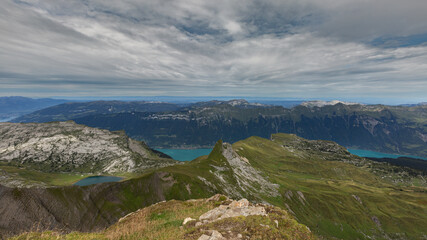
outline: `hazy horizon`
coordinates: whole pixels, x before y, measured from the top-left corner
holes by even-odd
[[[336,98],[295,98],[265,97],[261,96],[257,97],[245,96],[98,96],[88,97],[54,96],[36,97],[30,96],[26,98],[41,99],[46,98],[67,100],[74,101],[115,101],[113,100],[122,101],[153,101],[177,103],[191,103],[216,100],[223,101],[243,99],[253,103],[258,102],[264,103],[267,102],[271,102],[273,106],[275,102],[291,102],[320,101],[332,101],[336,100],[344,102],[348,102],[364,104],[373,104],[396,105],[415,104],[424,103],[427,101],[401,101],[398,99],[358,99],[348,98],[344,99]],[[27,97],[25,96],[0,96],[0,98],[9,97]]]

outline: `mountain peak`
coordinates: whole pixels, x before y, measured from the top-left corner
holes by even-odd
[[[331,105],[341,104],[348,105],[361,105],[363,104],[352,102],[346,102],[337,100],[327,101],[317,100],[313,100],[315,101],[308,101],[301,103],[302,106],[311,107],[321,107]]]

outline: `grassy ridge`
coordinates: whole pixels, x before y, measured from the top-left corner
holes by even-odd
[[[287,150],[282,144],[288,142],[295,136],[279,134],[274,136],[274,142],[265,139],[254,137],[239,142],[233,145],[240,155],[248,158],[252,165],[256,166],[270,177],[270,181],[280,184],[284,202],[278,204],[293,211],[299,221],[307,225],[321,235],[346,239],[366,239],[365,234],[376,236],[381,239],[387,235],[395,239],[401,234],[410,239],[416,239],[423,236],[427,222],[427,205],[425,200],[427,196],[425,188],[402,188],[385,181],[365,167],[357,167],[351,164],[327,159],[327,155],[318,152],[300,151],[296,149]]]

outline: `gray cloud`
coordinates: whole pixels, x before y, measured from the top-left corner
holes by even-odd
[[[407,1],[387,0],[370,1],[348,0],[228,1],[171,0],[151,1],[126,0],[120,1],[84,0],[27,0],[17,1],[5,0],[0,11],[0,77],[1,95],[110,95],[216,95],[297,97],[360,96],[377,96],[390,97],[397,93],[403,99],[424,98],[427,91],[427,47],[422,38],[405,45],[414,36],[423,36],[427,31],[427,3],[423,0],[411,0]],[[378,39],[387,39],[387,44],[372,44]]]

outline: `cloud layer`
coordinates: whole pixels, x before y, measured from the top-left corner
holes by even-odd
[[[339,97],[365,98],[376,97],[408,99],[426,101],[427,83],[427,2],[423,0],[400,1],[396,0],[343,0],[233,1],[166,0],[154,1],[127,0],[119,1],[85,0],[4,0],[0,13],[0,95],[60,96],[163,95],[262,96],[312,98]]]

